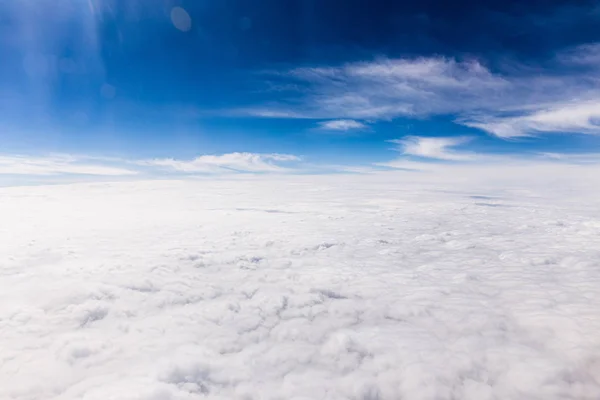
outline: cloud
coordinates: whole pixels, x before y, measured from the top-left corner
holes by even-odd
[[[243,172],[285,172],[290,169],[279,165],[281,163],[300,161],[299,157],[293,155],[283,154],[264,154],[235,152],[221,155],[204,155],[188,161],[169,158],[137,161],[136,164],[144,166],[148,166],[159,167],[181,172],[190,173],[220,173]]]
[[[546,152],[538,154],[541,159],[547,159],[559,162],[570,164],[600,164],[600,153],[559,153]]]
[[[494,75],[476,60],[458,61],[454,59],[438,57],[439,58],[391,59],[383,59],[371,62],[350,63],[339,67],[296,68],[283,75],[287,79],[298,81],[308,89],[300,105],[291,101],[265,107],[245,108],[240,112],[260,117],[291,115],[318,118],[330,118],[359,119],[366,118],[387,119],[399,116],[423,116],[440,113],[449,113],[459,111],[465,108],[475,108],[481,103],[478,94],[485,92],[490,100],[494,97],[493,92],[502,90],[508,85],[503,78]]]
[[[600,69],[600,43],[591,43],[589,44],[584,44],[568,50],[562,53],[558,54],[557,58],[560,62],[577,66],[584,66]]]
[[[434,169],[436,164],[430,161],[448,161],[456,163],[466,162],[475,160],[488,162],[493,160],[497,157],[485,157],[475,153],[457,150],[456,147],[467,143],[473,138],[467,137],[430,137],[408,136],[401,139],[391,140],[389,142],[399,145],[397,149],[403,156],[387,162],[373,164],[378,167],[384,167],[409,171],[430,172]]]
[[[143,160],[88,156],[80,155],[52,155],[41,157],[14,155],[6,155],[0,156],[0,175],[19,175],[42,176],[76,175],[119,176],[142,174],[150,176],[158,170],[164,170],[179,173],[194,173],[221,174],[246,172],[267,173],[302,172],[302,168],[293,168],[301,159],[296,155],[274,153],[264,154],[235,152],[221,155],[202,155],[191,160],[184,160],[172,158],[160,158]]]
[[[472,169],[476,170],[483,167],[498,168],[511,166],[570,165],[600,165],[600,153],[572,153],[534,152],[518,154],[479,153],[461,150],[456,148],[471,141],[473,137],[427,137],[409,136],[404,138],[388,141],[398,145],[397,149],[403,156],[387,162],[372,164],[377,167],[384,167],[409,171],[426,172],[436,172],[445,171],[451,167],[464,172]],[[441,163],[431,162],[436,161],[450,161],[450,163]]]
[[[332,130],[343,131],[363,129],[367,127],[366,125],[358,121],[345,119],[341,119],[339,120],[334,120],[326,121],[319,123],[321,129],[326,130]]]
[[[400,151],[405,155],[441,160],[456,161],[466,161],[475,159],[474,154],[452,150],[452,148],[468,142],[471,138],[463,137],[426,137],[411,136],[397,140],[391,140],[390,142],[400,145]]]
[[[297,111],[284,109],[279,109],[279,105],[271,105],[273,106],[254,107],[242,108],[233,110],[229,110],[224,113],[224,115],[237,116],[250,116],[266,118],[271,118],[278,119],[276,118],[287,119],[298,119],[311,118],[311,116],[303,114]]]
[[[389,120],[400,117],[425,118],[436,115],[453,115],[456,123],[479,129],[502,138],[507,138],[555,132],[591,134],[600,134],[600,42],[564,50],[547,62],[546,68],[515,64],[493,71],[477,60],[461,60],[456,58],[430,57],[387,59],[350,63],[338,66],[293,69],[277,75],[278,80],[286,79],[304,90],[287,97],[282,96],[279,103],[242,109],[241,114],[262,117],[295,117],[351,121],[358,119]]]
[[[87,163],[78,158],[70,156],[35,157],[25,156],[0,156],[0,174],[15,175],[46,175],[69,174],[110,176],[133,175],[139,173],[132,170],[119,167]]]
[[[553,105],[540,110],[514,117],[501,117],[487,116],[472,120],[466,120],[462,122],[464,125],[481,129],[502,138],[518,137],[538,133],[576,132],[583,134],[600,134],[600,97],[597,101],[587,101]]]
[[[0,260],[2,371],[0,398],[16,400],[37,399],[215,399],[219,398],[338,399],[599,399],[600,310],[598,190],[600,175],[596,167],[480,168],[439,165],[439,172],[414,175],[394,171],[364,176],[279,177],[263,176],[242,180],[136,182],[0,189]]]

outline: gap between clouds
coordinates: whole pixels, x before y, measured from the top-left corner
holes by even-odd
[[[456,123],[479,129],[502,138],[507,138],[555,132],[566,133],[600,134],[600,44],[594,43],[565,50],[549,60],[545,69],[512,64],[509,72],[493,72],[480,62],[473,59],[464,60],[440,57],[427,57],[396,59],[379,59],[374,61],[349,63],[341,66],[298,68],[275,74],[278,80],[287,80],[290,84],[305,88],[295,92],[294,96],[279,98],[279,102],[236,110],[237,114],[261,117],[331,119],[319,126],[343,130],[347,127],[365,125],[355,120],[388,120],[398,117],[422,118],[435,115],[455,115]]]

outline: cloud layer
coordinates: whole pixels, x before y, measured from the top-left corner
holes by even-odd
[[[230,399],[449,400],[600,399],[600,269],[600,223],[597,210],[600,175],[597,168],[580,167],[566,175],[559,169],[472,170],[469,181],[451,167],[439,176],[393,172],[369,176],[266,176],[238,179],[87,184],[0,189],[0,288],[1,398],[16,400],[47,399],[76,400],[135,399],[139,400]]]

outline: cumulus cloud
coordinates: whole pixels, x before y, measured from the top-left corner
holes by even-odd
[[[366,128],[366,125],[358,121],[345,119],[335,120],[326,121],[319,123],[320,128],[325,130],[344,131],[363,129]]]
[[[239,172],[284,172],[290,169],[278,164],[300,161],[299,157],[287,154],[264,154],[235,152],[221,155],[206,155],[200,156],[192,160],[179,160],[171,158],[136,161],[137,165],[160,167],[176,171],[188,173],[216,173]]]
[[[384,59],[328,67],[296,68],[276,76],[300,84],[304,91],[296,91],[296,97],[282,98],[280,103],[241,110],[243,114],[264,117],[292,116],[305,118],[353,120],[358,119],[386,120],[401,117],[421,118],[436,115],[455,115],[457,123],[482,130],[498,137],[506,138],[553,132],[599,134],[600,94],[600,44],[594,43],[563,51],[548,63],[551,67],[533,69],[519,65],[503,70],[492,71],[479,61],[439,57]]]
[[[130,175],[138,174],[137,172],[126,168],[90,163],[76,157],[70,156],[62,156],[40,157],[5,155],[0,157],[0,174],[31,175],[45,175],[68,174],[91,175],[111,176]]]

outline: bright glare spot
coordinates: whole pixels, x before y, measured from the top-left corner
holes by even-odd
[[[177,6],[172,8],[170,16],[171,16],[171,20],[174,26],[178,29],[185,32],[190,31],[192,23],[191,18],[187,11],[182,8]]]
[[[101,94],[104,98],[110,99],[114,98],[116,94],[116,90],[114,86],[104,83],[106,84],[103,84],[100,90]]]

